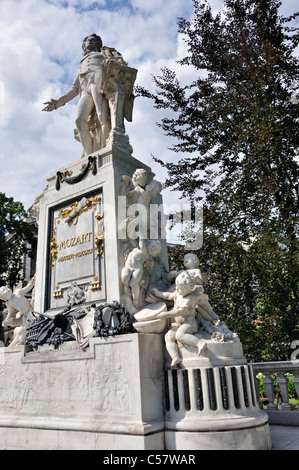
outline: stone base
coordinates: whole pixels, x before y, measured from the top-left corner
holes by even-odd
[[[97,337],[91,338],[89,346],[85,350],[79,348],[77,342],[65,342],[57,349],[50,345],[41,346],[35,351],[28,347],[21,346],[0,349],[0,449],[53,450],[59,449],[72,450],[80,449],[115,450],[197,450],[204,449],[239,450],[246,449],[251,450],[270,449],[271,443],[267,416],[259,407],[256,399],[252,369],[244,359],[237,365],[237,358],[241,353],[241,345],[236,349],[234,359],[226,366],[226,353],[231,352],[231,346],[222,346],[223,364],[219,356],[214,366],[206,357],[189,357],[182,363],[179,368],[164,370],[164,335],[132,333],[101,338]]]
[[[299,426],[299,410],[283,410],[283,406],[282,409],[267,409],[266,412],[268,416],[269,420],[269,423],[274,425],[291,426]]]
[[[268,450],[272,447],[268,423],[262,426],[243,429],[212,432],[195,432],[165,431],[165,443],[166,449],[195,450]]]
[[[242,344],[238,342],[230,343],[220,343],[209,341],[207,347],[202,355],[198,356],[182,349],[181,353],[182,361],[177,368],[169,368],[164,371],[165,393],[165,444],[167,450],[193,450],[197,449],[218,450],[267,450],[271,448],[271,440],[267,414],[259,408],[256,396],[255,383],[252,367],[248,364],[242,353]]]
[[[163,372],[163,337],[159,335],[140,335],[135,333],[103,338],[91,338],[89,347],[84,350],[80,349],[76,342],[63,343],[57,350],[50,346],[41,347],[35,352],[23,346],[8,348],[0,348],[0,449],[120,449],[164,449]]]
[[[122,434],[99,433],[93,432],[53,430],[33,428],[0,427],[0,450],[130,450],[150,450],[154,449],[161,450],[165,449],[164,444],[164,432],[160,432],[149,435],[142,436]]]

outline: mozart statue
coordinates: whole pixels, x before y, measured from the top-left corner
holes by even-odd
[[[83,56],[80,62],[78,73],[71,87],[64,95],[57,99],[53,99],[43,104],[47,105],[42,111],[52,111],[64,105],[80,94],[80,98],[77,107],[75,138],[81,142],[85,157],[111,143],[127,150],[132,154],[132,148],[129,143],[129,139],[125,132],[124,119],[131,123],[134,98],[133,91],[133,86],[136,78],[137,70],[127,66],[120,53],[113,48],[103,46],[101,38],[95,34],[91,34],[84,39],[82,44]]]

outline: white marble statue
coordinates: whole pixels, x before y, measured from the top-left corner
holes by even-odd
[[[161,242],[157,237],[159,233],[158,221],[151,217],[151,205],[155,197],[159,195],[162,189],[162,184],[151,177],[146,169],[138,168],[130,178],[127,174],[122,176],[120,182],[119,195],[126,197],[126,212],[124,217],[119,226],[119,238],[122,242],[120,248],[120,259],[123,264],[121,272],[121,278],[124,288],[123,304],[133,313],[144,306],[146,302],[145,296],[150,300],[149,284],[155,285],[155,279],[161,278],[163,269],[158,262],[159,257],[162,247]]]
[[[125,303],[128,308],[130,307],[131,301],[135,309],[143,307],[145,294],[153,275],[157,274],[156,269],[156,257],[160,254],[162,246],[160,240],[148,240],[142,245],[142,249],[138,247],[134,248],[128,255],[124,267],[121,272],[121,277],[124,287],[126,299]]]
[[[161,263],[160,255],[162,248],[162,243],[158,240],[151,240],[147,243],[147,247],[149,255],[144,264],[145,269],[149,272],[148,281],[148,285],[146,286],[146,290],[145,301],[148,303],[153,303],[158,300],[152,295],[152,288],[156,287],[161,291],[168,290],[172,283],[168,279],[169,274],[166,270],[164,264]]]
[[[25,337],[26,333],[26,329],[22,326],[18,326],[14,328],[13,335],[12,339],[8,347],[12,347],[24,344]]]
[[[142,251],[146,245],[146,241],[151,239],[151,234],[158,234],[158,227],[152,225],[158,223],[158,220],[154,220],[151,217],[151,205],[152,201],[162,190],[162,184],[158,181],[154,179],[151,179],[146,169],[137,169],[131,178],[126,175],[123,176],[121,182],[121,193],[127,197],[127,211],[130,211],[130,206],[135,213],[135,208],[138,212],[138,215],[130,215],[120,224],[120,233],[126,232],[127,237],[134,248],[138,246]],[[122,234],[120,238],[124,238]]]
[[[292,84],[292,87],[293,91],[291,95],[291,100],[292,104],[299,104],[299,80],[295,80]]]
[[[143,252],[137,247],[130,252],[128,256],[124,267],[121,272],[121,279],[123,283],[126,297],[128,299],[126,303],[127,304],[131,297],[133,304],[135,308],[140,308],[141,292],[141,288],[143,283],[143,266],[145,259]]]
[[[3,322],[3,326],[7,326],[14,322],[15,318],[21,318],[22,322],[21,327],[17,327],[16,331],[13,338],[13,345],[23,343],[25,339],[26,329],[28,325],[28,320],[30,320],[30,314],[33,310],[31,305],[29,301],[25,296],[25,294],[32,290],[35,284],[35,277],[33,277],[29,283],[25,287],[18,289],[14,292],[8,287],[4,286],[0,287],[0,299],[4,301],[8,310],[8,314],[6,318]]]
[[[77,284],[74,280],[68,288],[66,293],[67,295],[67,304],[71,306],[79,304],[85,301],[86,299],[85,293],[83,288]]]
[[[78,73],[71,87],[64,95],[57,99],[52,99],[44,104],[46,105],[43,111],[52,111],[64,105],[80,94],[80,97],[77,108],[75,138],[81,142],[86,157],[92,153],[106,146],[109,140],[132,153],[132,149],[129,144],[128,137],[125,133],[124,120],[132,121],[132,114],[134,98],[133,93],[133,87],[136,76],[137,70],[128,67],[121,54],[113,48],[103,46],[101,38],[95,34],[91,34],[84,38],[82,46],[83,52],[83,57],[80,62]]]
[[[188,253],[184,255],[184,266],[185,270],[194,276],[196,283],[201,287],[200,291],[201,295],[198,301],[197,310],[200,314],[204,320],[209,321],[217,326],[221,325],[220,324],[220,320],[217,314],[213,310],[208,300],[209,299],[208,295],[204,294],[203,282],[203,276],[199,267],[199,260],[198,256],[194,253]]]
[[[172,359],[171,366],[173,367],[180,363],[182,359],[179,354],[178,343],[196,348],[199,356],[206,346],[206,342],[201,338],[199,334],[195,335],[198,331],[198,325],[196,309],[199,299],[203,295],[200,288],[196,283],[195,277],[190,273],[183,271],[176,277],[176,288],[175,292],[162,292],[155,288],[151,290],[155,296],[165,300],[173,300],[174,304],[173,309],[159,314],[157,318],[174,318],[175,320],[171,327],[165,336],[166,347]]]
[[[204,291],[203,284],[206,280],[199,268],[199,259],[195,253],[187,253],[184,257],[184,270],[177,271],[173,270],[168,273],[153,272],[149,288],[150,293],[146,297],[146,301],[152,303],[149,310],[149,304],[134,314],[135,320],[134,327],[140,332],[163,333],[163,325],[159,324],[158,320],[172,319],[169,325],[165,324],[164,331],[168,329],[165,335],[166,348],[172,360],[171,367],[175,367],[183,361],[182,348],[192,354],[201,355],[210,342],[240,342],[236,333],[232,332],[213,310]],[[156,287],[161,280],[167,288],[163,290]],[[161,299],[163,299],[167,308],[161,311]],[[156,261],[152,266],[155,271]],[[169,284],[175,279],[175,284]]]

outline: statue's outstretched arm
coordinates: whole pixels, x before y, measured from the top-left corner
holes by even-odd
[[[70,88],[66,93],[56,100],[52,99],[48,102],[42,103],[46,105],[48,105],[46,107],[41,110],[49,112],[62,106],[66,103],[70,101],[78,95],[80,90],[79,85],[79,76],[77,75],[74,81],[72,86]]]
[[[35,277],[33,277],[28,283],[26,286],[20,289],[19,288],[19,293],[23,295],[27,293],[31,290],[32,290],[35,284]]]

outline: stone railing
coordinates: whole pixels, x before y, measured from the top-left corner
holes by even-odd
[[[256,377],[256,387],[257,393],[260,403],[260,407],[266,407],[265,410],[268,414],[270,424],[293,425],[299,425],[299,405],[296,407],[290,403],[289,390],[288,384],[289,380],[289,374],[291,374],[293,383],[298,397],[299,397],[299,360],[290,361],[255,363],[250,363],[253,368],[255,377],[260,373],[265,377],[262,379],[265,388],[267,399],[263,400],[259,395],[259,379]],[[274,389],[274,381],[276,381],[280,392],[279,397]],[[278,405],[278,397],[283,404]]]

